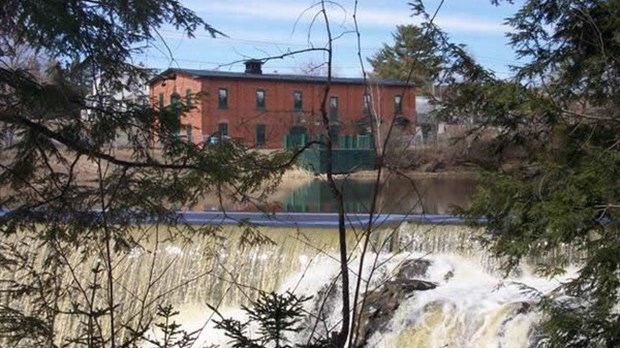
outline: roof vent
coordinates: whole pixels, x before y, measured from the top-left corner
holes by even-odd
[[[250,74],[262,74],[262,61],[257,59],[250,59],[245,62],[245,73]]]

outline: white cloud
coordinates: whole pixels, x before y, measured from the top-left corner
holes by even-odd
[[[205,32],[199,32],[194,40],[186,39],[172,27],[163,28],[160,32],[178,60],[183,67],[211,68],[247,57],[263,57],[279,55],[289,50],[296,50],[308,47],[309,26],[319,8],[307,9],[315,0],[183,0],[186,6],[194,10],[210,24],[229,35],[230,39],[223,38],[213,39]],[[510,60],[497,53],[505,51],[503,44],[503,34],[507,29],[502,23],[497,12],[485,11],[483,6],[470,6],[469,0],[467,6],[445,6],[437,17],[436,22],[458,40],[470,46],[474,54],[483,57],[496,57],[506,61]],[[381,47],[383,42],[392,42],[391,34],[398,24],[416,23],[405,0],[361,1],[357,17],[360,23],[362,55],[368,57]],[[349,34],[336,41],[334,61],[342,70],[343,75],[358,75],[357,42],[355,35]],[[330,20],[336,35],[353,28],[351,4],[354,0],[338,0],[347,10],[331,7]],[[289,71],[291,66],[301,65],[310,60],[321,60],[320,53],[299,55],[292,60],[280,60],[269,62],[268,70]],[[321,18],[318,18],[310,35],[311,40],[316,46],[324,45],[326,40]],[[162,56],[168,56],[167,50],[162,43],[160,49],[151,49],[152,65],[167,66],[172,64]],[[234,66],[229,68],[233,70],[241,68]],[[499,63],[488,64],[502,67]]]
[[[188,7],[195,11],[204,13],[210,18],[215,18],[219,15],[246,17],[250,17],[252,20],[257,21],[268,19],[287,20],[294,21],[308,9],[308,6],[297,4],[292,4],[289,2],[282,2],[278,0],[252,1],[221,1],[199,1],[195,4],[188,1]]]

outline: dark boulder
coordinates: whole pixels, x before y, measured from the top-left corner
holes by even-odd
[[[405,261],[399,268],[394,279],[386,282],[380,288],[370,291],[365,297],[364,307],[358,322],[356,324],[358,334],[355,344],[356,347],[364,347],[370,336],[376,332],[383,332],[392,318],[395,312],[403,301],[407,298],[414,295],[414,291],[424,291],[436,288],[437,284],[435,283],[414,278],[425,276],[431,263],[429,260],[421,259]]]
[[[401,265],[396,276],[396,279],[413,279],[422,277],[426,277],[428,269],[431,263],[429,260],[423,259],[413,259],[411,260],[405,260]]]

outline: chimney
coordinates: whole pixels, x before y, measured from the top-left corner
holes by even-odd
[[[248,74],[262,74],[262,61],[257,59],[250,59],[245,62],[245,68],[246,66],[245,73]]]

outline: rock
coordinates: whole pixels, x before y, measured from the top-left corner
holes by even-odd
[[[402,264],[396,274],[395,279],[388,281],[381,287],[365,295],[365,304],[359,320],[356,325],[358,334],[358,338],[355,343],[355,347],[363,347],[372,334],[384,331],[392,318],[395,311],[405,299],[413,295],[415,291],[424,291],[436,288],[437,284],[427,281],[413,278],[425,276],[431,261],[423,259],[408,260]]]
[[[532,304],[524,301],[521,301],[516,310],[516,314],[525,314],[529,313],[532,309],[533,308]]]
[[[433,289],[437,287],[437,284],[432,282],[420,280],[416,280],[415,279],[411,280],[403,280],[401,284],[400,284],[402,291],[403,291],[407,294],[408,294],[414,291],[424,291]]]
[[[413,279],[426,276],[429,267],[431,263],[429,260],[423,259],[414,259],[412,260],[407,260],[402,263],[396,276],[396,279]]]
[[[330,314],[341,310],[339,305],[342,287],[340,282],[337,282],[324,285],[314,298],[313,301],[313,307],[310,313],[316,313],[319,318],[311,317],[307,317],[306,327],[314,327],[317,320],[320,322],[325,322]],[[328,336],[329,332],[318,332],[318,336]]]

